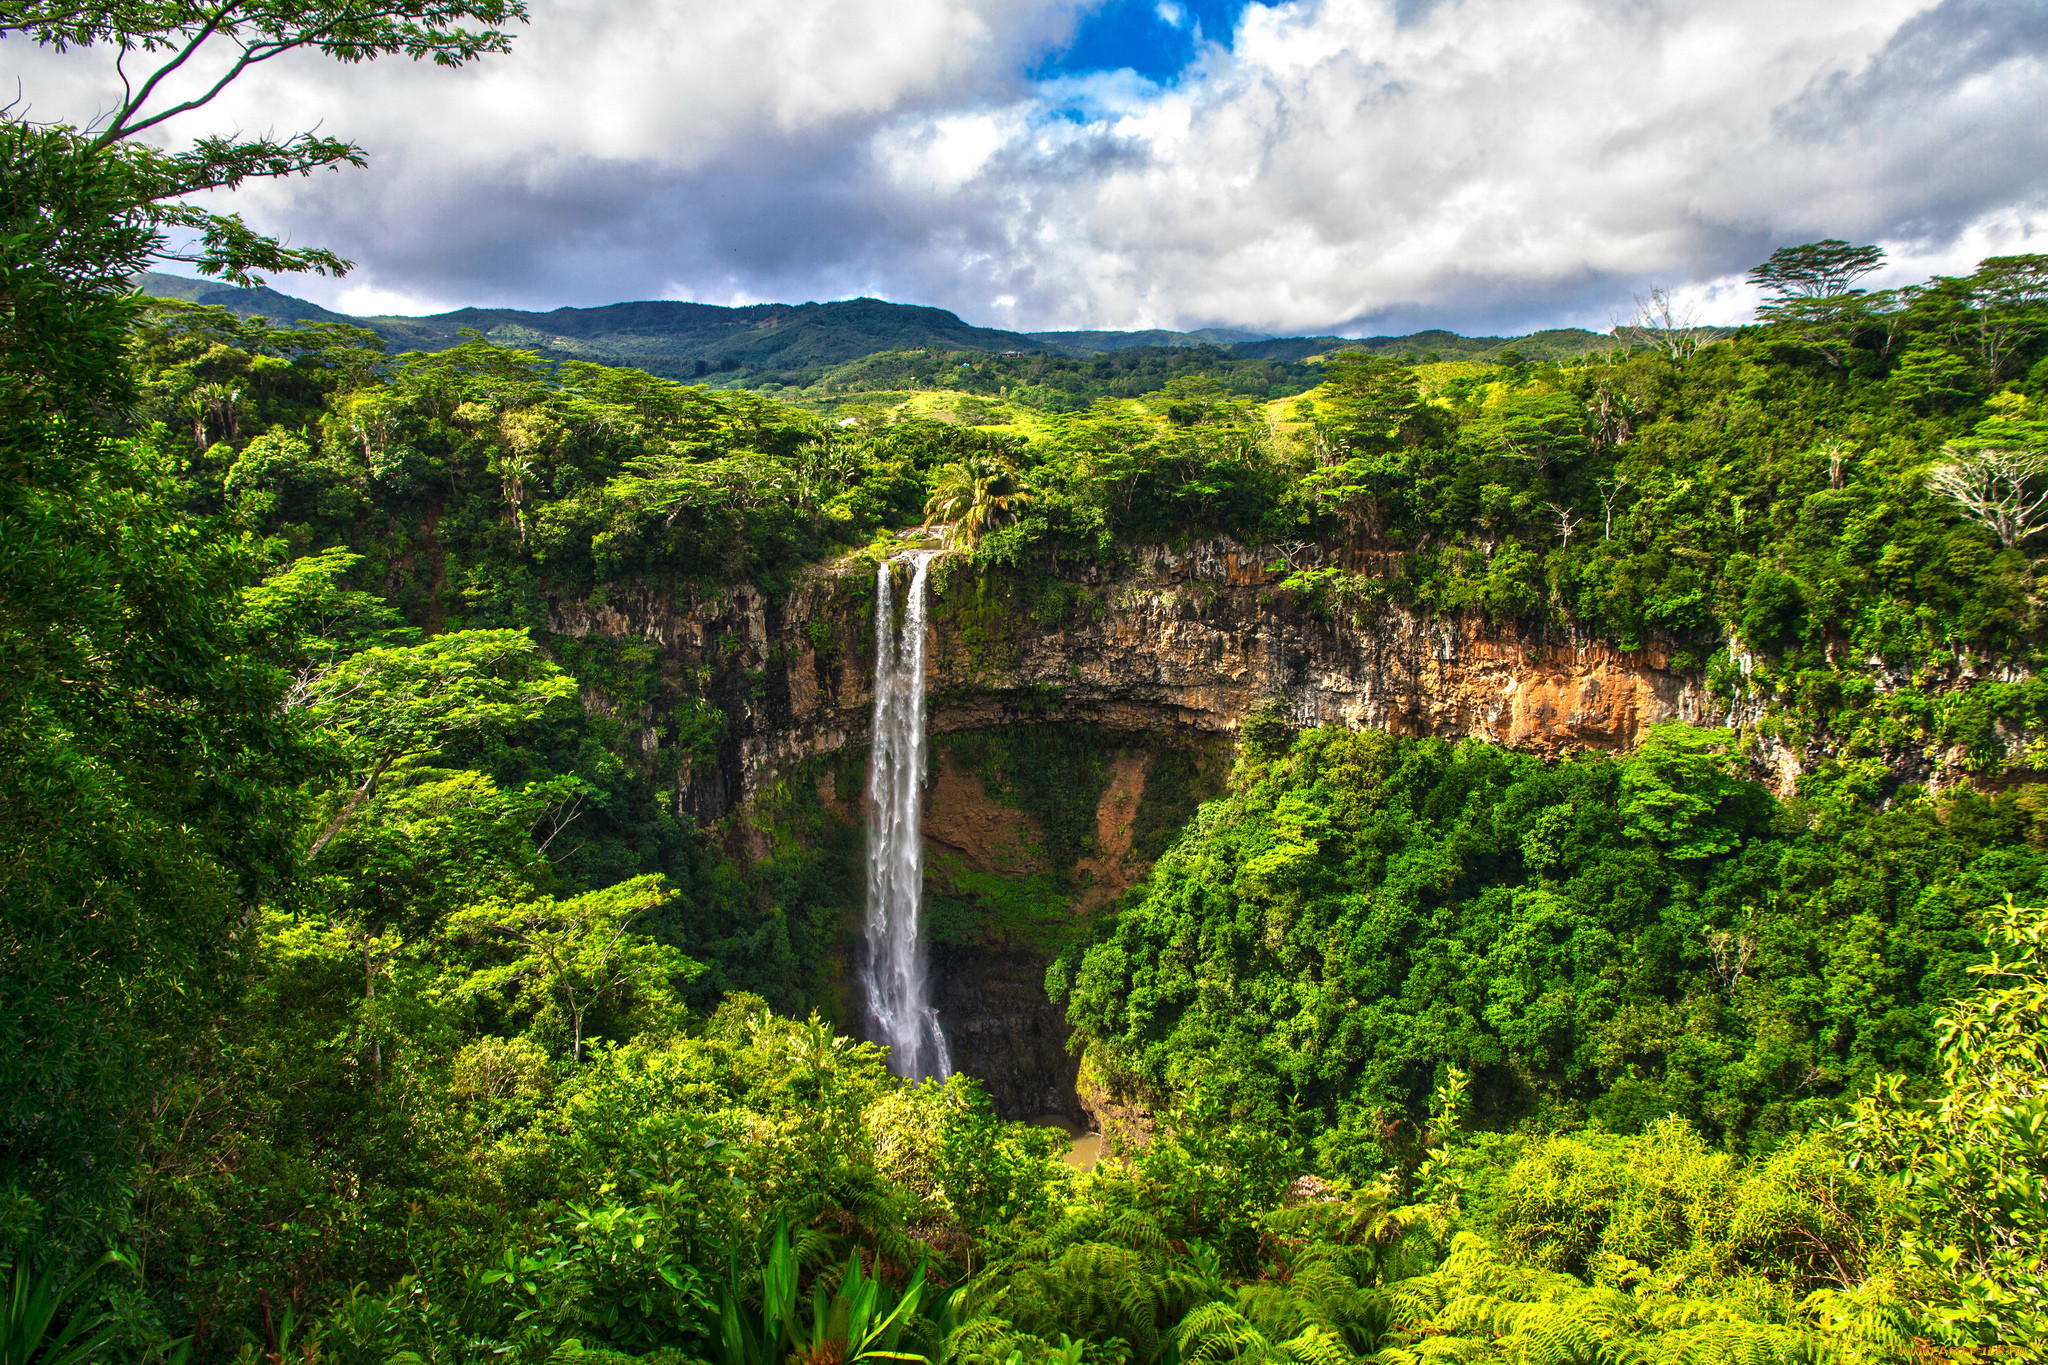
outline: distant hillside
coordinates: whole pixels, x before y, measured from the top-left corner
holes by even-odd
[[[474,329],[497,343],[536,350],[548,356],[635,367],[670,378],[723,377],[728,384],[760,376],[807,384],[826,368],[886,352],[1043,353],[1087,357],[1141,350],[1218,346],[1240,360],[1294,363],[1347,348],[1417,360],[1494,360],[1511,350],[1530,360],[1562,359],[1612,347],[1612,339],[1583,329],[1555,329],[1520,337],[1465,337],[1439,329],[1400,337],[1344,338],[1335,336],[1276,338],[1238,329],[1040,332],[1027,334],[972,326],[947,310],[864,298],[830,303],[764,304],[735,308],[676,301],[646,301],[538,312],[471,307],[424,317],[350,317],[268,288],[236,289],[213,282],[151,273],[139,277],[138,286],[152,295],[226,307],[242,316],[266,316],[278,322],[343,322],[372,329],[396,351],[444,349],[460,342],[463,329]]]
[[[1467,337],[1438,329],[1402,336],[1386,336],[1356,339],[1331,336],[1275,339],[1235,344],[1228,349],[1247,358],[1293,361],[1341,350],[1360,350],[1399,358],[1451,360],[1495,360],[1511,349],[1527,360],[1560,360],[1611,349],[1616,344],[1610,336],[1576,328],[1546,330],[1519,337]]]
[[[265,316],[278,323],[327,322],[363,325],[362,320],[328,310],[315,304],[263,287],[252,289],[233,288],[215,281],[194,279],[147,272],[135,281],[138,287],[151,296],[224,307],[242,316]]]
[[[1227,346],[1239,343],[1271,340],[1270,334],[1227,328],[1205,328],[1190,332],[1180,332],[1161,329],[1138,331],[1060,331],[1027,333],[1031,338],[1051,346],[1087,352],[1113,352],[1142,347],[1161,347],[1182,348],[1206,345]]]
[[[266,316],[280,322],[347,322],[373,329],[396,350],[440,350],[459,343],[463,329],[474,329],[497,343],[538,350],[550,356],[641,368],[668,377],[693,378],[726,371],[758,372],[826,367],[882,351],[929,349],[982,352],[1043,351],[1045,345],[1019,333],[973,327],[946,310],[862,298],[834,303],[766,304],[737,308],[673,301],[644,301],[589,308],[562,308],[544,313],[510,309],[467,308],[427,317],[348,317],[266,288],[247,290],[150,273],[137,282],[149,294],[227,307],[242,316]]]

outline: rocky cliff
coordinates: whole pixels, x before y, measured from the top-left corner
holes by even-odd
[[[1001,581],[941,570],[933,617],[930,724],[934,734],[1056,720],[1130,733],[1231,733],[1247,711],[1272,704],[1294,726],[1337,723],[1418,735],[1469,736],[1546,751],[1629,747],[1649,726],[1668,719],[1720,722],[1699,677],[1677,672],[1658,649],[1625,653],[1599,643],[1525,637],[1470,618],[1428,619],[1393,609],[1361,624],[1305,609],[1251,551],[1224,540],[1179,549],[1151,546],[1123,570],[1090,569],[1021,601]],[[862,563],[816,569],[778,602],[747,586],[696,598],[650,584],[613,586],[601,604],[565,601],[552,608],[549,627],[559,635],[643,640],[657,649],[663,678],[655,700],[620,716],[648,753],[661,749],[674,707],[699,697],[718,705],[729,719],[715,754],[680,755],[672,766],[677,810],[713,821],[753,796],[778,773],[817,755],[867,746],[871,704],[873,568]]]

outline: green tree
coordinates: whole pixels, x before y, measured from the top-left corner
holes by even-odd
[[[1618,813],[1636,835],[1661,847],[1675,858],[1702,858],[1726,853],[1735,848],[1754,813],[1756,790],[1741,780],[1729,755],[1734,736],[1724,730],[1701,730],[1676,721],[1651,728],[1640,747],[1623,762]]]
[[[153,260],[181,259],[237,281],[257,270],[343,269],[332,252],[289,248],[189,199],[248,180],[360,161],[352,145],[310,135],[244,140],[210,137],[181,152],[137,140],[212,99],[248,66],[308,46],[348,62],[395,52],[455,65],[504,45],[503,31],[462,29],[459,20],[517,18],[517,0],[370,5],[227,0],[219,4],[11,4],[0,10],[0,30],[57,50],[105,46],[161,58],[92,129],[33,123],[19,112],[0,116],[0,444],[0,1183],[47,1202],[50,1219],[89,1220],[118,1189],[130,1165],[124,1105],[146,1039],[172,1010],[216,997],[226,984],[236,930],[290,872],[291,790],[310,764],[282,707],[284,674],[240,653],[232,596],[260,564],[258,545],[234,526],[210,526],[186,516],[178,471],[160,436],[117,432],[114,423],[137,404],[124,346],[140,310],[128,281]],[[211,43],[239,48],[225,72],[180,97],[169,93]],[[192,234],[194,250],[171,252],[168,231]]]
[[[1586,448],[1583,406],[1566,393],[1536,392],[1512,395],[1482,412],[1461,431],[1461,440],[1494,458],[1527,462],[1540,472],[1548,471],[1555,462],[1568,461]]]
[[[923,510],[927,522],[952,527],[955,539],[966,548],[972,550],[986,534],[1015,517],[1032,499],[1013,466],[995,459],[976,457],[943,468]]]
[[[1766,301],[1757,308],[1758,321],[1772,325],[1779,334],[1814,349],[1831,365],[1842,366],[1850,356],[1858,329],[1869,321],[1874,309],[1884,301],[1855,286],[1857,281],[1883,267],[1886,255],[1879,246],[1855,246],[1835,238],[1795,247],[1781,248],[1750,272],[1749,280],[1766,290]]]
[[[1413,369],[1405,363],[1356,351],[1341,351],[1326,363],[1324,384],[1315,394],[1313,431],[1319,467],[1303,481],[1318,505],[1335,512],[1346,526],[1382,532],[1401,521],[1404,506],[1416,483],[1416,450],[1440,443],[1453,425],[1448,413],[1424,401]]]
[[[552,701],[574,694],[575,681],[542,657],[525,631],[484,630],[450,633],[414,646],[376,646],[300,676],[291,702],[346,747],[350,768],[362,775],[312,841],[306,858],[316,858],[387,771],[400,761],[433,754],[455,740],[537,718]]]
[[[637,984],[657,996],[665,995],[670,982],[695,976],[702,967],[673,948],[634,932],[633,925],[672,896],[661,876],[648,875],[570,899],[488,903],[464,909],[450,918],[449,929],[454,935],[505,944],[513,950],[510,960],[483,968],[469,977],[464,989],[471,995],[509,991],[516,1006],[534,1010],[558,1002],[571,1035],[571,1061],[580,1063],[588,1014],[623,988]]]
[[[1767,261],[1751,270],[1748,279],[1770,293],[1773,303],[1797,299],[1839,300],[1856,294],[1855,282],[1881,268],[1886,260],[1883,249],[1869,245],[1857,246],[1835,238],[1774,251]]]
[[[1858,1106],[1846,1130],[1875,1166],[1898,1181],[1920,1215],[1920,1225],[1904,1239],[1906,1255],[1929,1272],[1943,1316],[1983,1344],[2036,1347],[2048,1337],[2048,1100],[2040,1081],[2048,1072],[2048,911],[2010,903],[1990,918],[1991,960],[1970,969],[1985,983],[1941,1016],[1939,1082],[1931,1098],[1916,1101],[1905,1076],[1887,1076]]]
[[[1967,282],[1976,315],[1976,341],[1980,361],[1994,382],[2004,379],[2016,369],[2016,363],[2048,323],[2041,306],[2048,301],[2048,255],[2028,254],[1985,258]]]
[[[324,249],[292,249],[247,227],[238,215],[217,213],[183,201],[203,191],[235,188],[247,179],[291,175],[365,160],[355,145],[309,133],[245,140],[206,136],[185,152],[165,152],[132,140],[209,103],[250,68],[305,48],[349,64],[397,54],[452,67],[509,47],[510,35],[500,26],[525,19],[523,0],[386,0],[382,3],[305,3],[300,0],[177,0],[162,4],[53,4],[30,1],[0,10],[0,34],[18,34],[61,53],[74,48],[113,47],[123,55],[122,90],[110,111],[82,133],[65,127],[32,126],[8,116],[7,127],[68,155],[71,173],[87,183],[101,178],[97,164],[118,163],[122,194],[100,201],[99,215],[140,238],[144,256],[192,262],[204,272],[243,282],[256,270],[342,272],[348,264]],[[196,233],[197,254],[168,252],[161,233],[172,227]],[[217,75],[191,79],[213,52],[232,52]],[[129,75],[125,60],[140,54],[146,70]]]
[[[1429,414],[1410,365],[1357,351],[1341,351],[1326,363],[1324,384],[1316,393],[1315,409],[1319,427],[1332,445],[1364,453],[1379,453],[1412,443],[1428,423]]]

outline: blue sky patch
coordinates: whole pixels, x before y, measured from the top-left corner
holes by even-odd
[[[1126,69],[1155,82],[1168,83],[1192,62],[1199,40],[1229,45],[1239,16],[1251,0],[1110,0],[1082,20],[1070,46],[1047,57],[1032,74],[1035,79]]]

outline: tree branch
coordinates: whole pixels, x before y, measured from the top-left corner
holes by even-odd
[[[110,124],[90,145],[89,151],[95,152],[141,128],[129,129],[124,127],[127,119],[140,109],[163,79],[178,69],[206,42],[218,31],[222,23],[235,6],[236,0],[226,0],[207,20],[173,59],[161,67],[146,80],[140,91],[126,96],[122,106]],[[123,76],[124,94],[127,88],[127,80]]]
[[[305,856],[309,862],[316,857],[339,831],[345,822],[365,797],[369,795],[381,775],[400,754],[394,750],[381,759],[364,782],[349,798],[342,809],[317,838]]]

